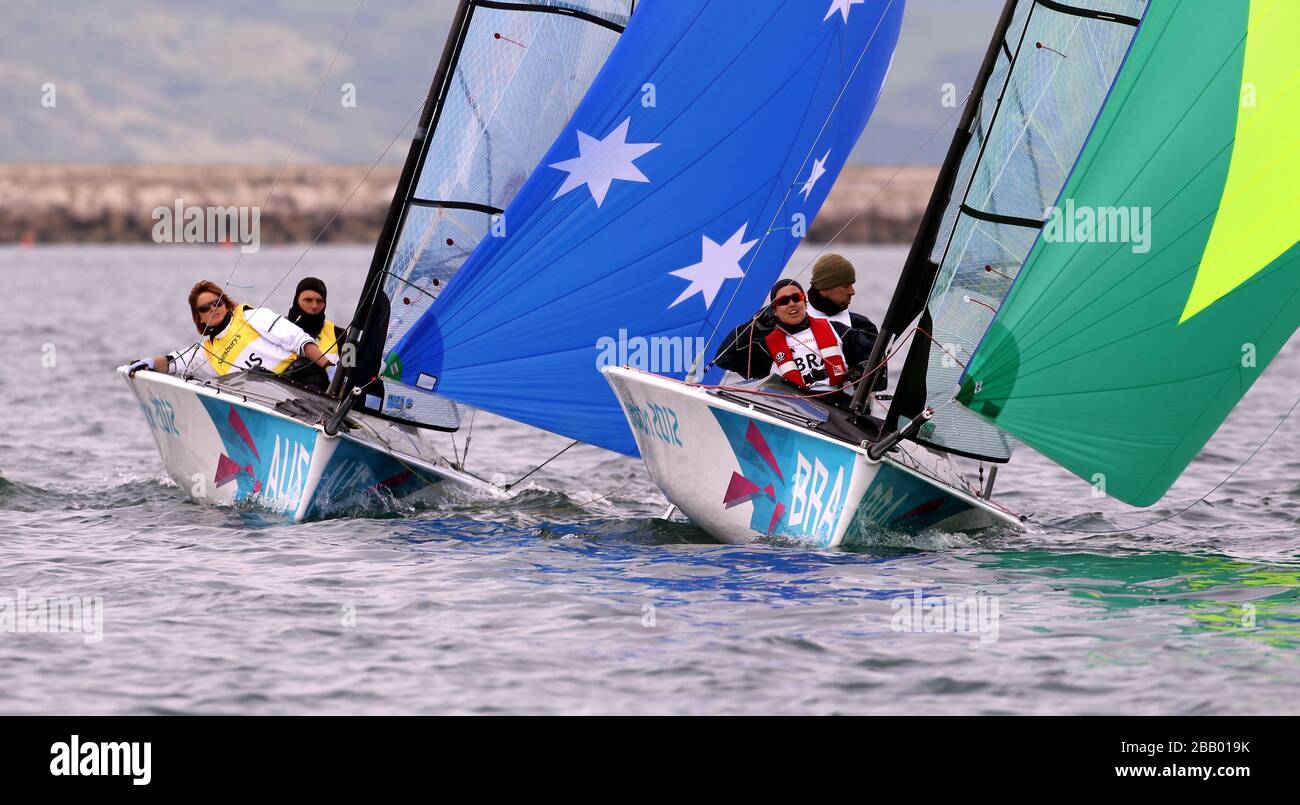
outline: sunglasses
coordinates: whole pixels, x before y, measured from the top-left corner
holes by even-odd
[[[196,311],[202,315],[206,314],[211,310],[224,306],[224,300],[218,299],[208,303],[196,306]]]
[[[774,306],[779,307],[785,306],[789,304],[801,302],[804,300],[804,296],[798,292],[791,294],[777,297],[773,302]]]

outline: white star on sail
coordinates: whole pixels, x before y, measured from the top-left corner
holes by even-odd
[[[740,265],[740,261],[758,241],[742,241],[748,224],[744,224],[724,244],[718,244],[705,235],[702,239],[702,260],[698,263],[669,273],[687,280],[691,283],[668,308],[674,307],[697,293],[703,296],[706,309],[710,307],[726,279],[743,278],[744,272]]]
[[[810,197],[810,195],[816,183],[826,172],[824,165],[829,158],[830,150],[820,159],[816,160],[812,169],[810,178],[804,183],[800,192],[804,195],[806,202]]]
[[[660,145],[659,143],[627,143],[627,134],[631,118],[627,118],[604,139],[598,140],[581,131],[577,132],[580,153],[578,157],[549,165],[569,174],[553,198],[556,199],[585,184],[589,190],[598,207],[603,203],[613,181],[620,180],[645,183],[650,181],[632,162]]]
[[[842,14],[843,20],[847,24],[851,6],[861,4],[866,0],[832,0],[831,6],[826,13],[823,21],[830,19],[833,14],[838,11]]]

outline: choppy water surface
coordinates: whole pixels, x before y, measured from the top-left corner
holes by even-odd
[[[1040,522],[1025,533],[880,535],[878,547],[858,552],[819,552],[781,545],[719,546],[692,525],[658,520],[666,505],[639,462],[582,445],[523,483],[513,500],[287,526],[253,513],[196,505],[168,479],[133,398],[111,367],[192,339],[184,295],[197,278],[225,279],[237,251],[159,247],[0,249],[4,410],[0,441],[0,595],[102,597],[103,640],[89,643],[82,635],[0,632],[0,713],[1300,713],[1300,421],[1288,422],[1248,465],[1206,502],[1170,522],[1122,533],[1084,534],[1142,524],[1177,511],[1221,481],[1260,441],[1300,395],[1300,349],[1289,345],[1163,504],[1142,512],[1090,496],[1090,487],[1026,450],[998,478],[1002,501]],[[363,248],[318,248],[273,292],[300,249],[270,250],[243,258],[231,289],[235,299],[287,308],[295,281],[309,272],[330,282],[330,314],[346,322],[370,256]],[[478,413],[468,468],[510,481],[563,447],[567,440]],[[901,602],[955,595],[997,609],[996,634],[897,631]],[[904,251],[848,249],[860,270],[858,307],[879,321]]]

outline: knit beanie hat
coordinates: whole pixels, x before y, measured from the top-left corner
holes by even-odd
[[[855,271],[851,263],[841,255],[829,253],[823,255],[815,262],[812,274],[812,288],[819,290],[824,290],[855,283],[856,279]]]

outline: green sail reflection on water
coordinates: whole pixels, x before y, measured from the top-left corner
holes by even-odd
[[[1106,623],[1118,612],[1156,607],[1183,610],[1189,618],[1180,629],[1187,635],[1211,634],[1243,638],[1277,648],[1292,650],[1300,648],[1300,567],[1240,560],[1217,555],[1193,555],[1171,552],[1128,553],[1119,555],[1035,550],[972,555],[971,559],[983,568],[1021,575],[1029,581],[1044,580],[1088,609],[1096,609],[1099,622]],[[1016,617],[1013,604],[1009,599],[1003,616],[1010,620]]]
[[[957,401],[1125,503],[1146,506],[1161,498],[1300,324],[1300,63],[1294,47],[1300,39],[1300,4],[1282,0],[1152,3],[1089,141],[1057,205],[1095,211],[1149,209],[1151,226],[1146,250],[1134,242],[1087,242],[1090,238],[1039,239],[963,377]]]

